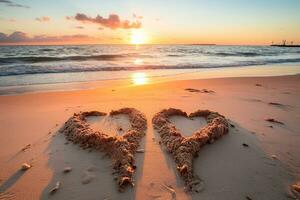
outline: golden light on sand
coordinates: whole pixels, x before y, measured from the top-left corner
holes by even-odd
[[[138,58],[134,60],[134,64],[137,65],[142,65],[143,64],[143,60]]]
[[[148,83],[149,80],[146,73],[139,72],[137,73],[133,73],[132,76],[132,80],[135,85],[142,85]]]
[[[148,42],[148,38],[146,33],[142,30],[132,30],[130,38],[130,43],[136,45],[144,44]]]

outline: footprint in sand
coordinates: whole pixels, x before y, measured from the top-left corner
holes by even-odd
[[[147,190],[146,195],[150,198],[148,199],[163,200],[168,199],[175,200],[176,198],[176,192],[172,186],[164,184],[151,182],[147,188]]]
[[[200,89],[202,90],[191,88],[186,88],[183,90],[193,93],[211,93],[209,94],[214,93],[215,93],[215,91],[206,89]]]
[[[86,170],[88,171],[84,171],[81,178],[81,183],[84,184],[88,184],[94,180],[96,176],[93,174],[91,173],[93,172]]]
[[[10,192],[2,192],[4,193],[0,193],[0,200],[4,199],[3,200],[15,199],[15,194]]]

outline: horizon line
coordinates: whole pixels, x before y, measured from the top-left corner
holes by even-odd
[[[62,44],[56,43],[50,44],[52,43],[46,44],[48,43],[37,43],[29,44],[10,43],[6,44],[0,44],[0,46],[70,46],[74,45],[72,46],[97,45],[118,45],[137,46],[156,45],[185,45],[204,46],[270,46],[273,44],[226,44],[202,43],[159,43],[149,43],[141,44],[135,45],[137,44],[123,43],[81,43],[83,44],[77,43],[73,43],[75,44],[70,43]]]

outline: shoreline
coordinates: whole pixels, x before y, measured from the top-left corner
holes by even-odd
[[[251,77],[267,77],[278,76],[295,75],[300,74],[300,64],[298,63],[288,64],[276,64],[268,65],[246,66],[236,67],[214,68],[175,70],[172,74],[170,70],[164,70],[163,75],[159,75],[162,71],[162,70],[152,71],[145,70],[135,71],[124,71],[122,77],[97,80],[88,80],[65,82],[43,83],[37,83],[16,85],[0,86],[0,96],[13,95],[21,95],[27,93],[33,93],[57,91],[66,91],[79,90],[94,89],[98,87],[103,87],[103,85],[112,85],[116,86],[129,85],[134,85],[132,76],[136,73],[144,73],[148,82],[145,84],[149,84],[181,80],[213,79],[216,78],[228,78]],[[73,74],[76,76],[82,76],[80,72],[75,73],[55,74],[28,75],[28,78],[35,79],[36,76],[51,76],[46,79],[53,77],[54,80],[56,76],[69,76]],[[106,72],[101,71],[99,72],[86,72],[82,73],[89,77],[91,73],[94,77],[107,76],[108,73],[110,77],[112,72]],[[7,79],[24,77],[23,75],[21,76],[13,76],[3,77],[2,83]]]

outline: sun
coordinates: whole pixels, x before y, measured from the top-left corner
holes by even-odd
[[[138,45],[147,43],[148,42],[148,38],[146,33],[142,30],[133,30],[131,33],[130,39],[130,43],[134,45]]]
[[[135,85],[142,85],[147,84],[149,80],[146,73],[140,72],[136,72],[138,73],[133,73],[132,76],[132,80]]]

